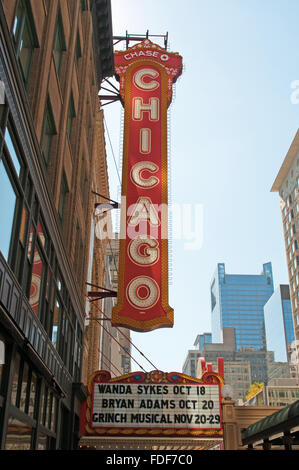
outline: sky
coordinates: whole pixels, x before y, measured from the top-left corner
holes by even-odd
[[[260,274],[264,263],[272,262],[274,287],[288,283],[288,278],[278,194],[270,192],[272,185],[298,128],[299,103],[294,99],[296,80],[299,80],[299,32],[298,27],[299,3],[295,0],[172,0],[112,0],[113,35],[137,34],[168,35],[169,52],[179,52],[183,58],[184,70],[175,87],[175,96],[170,111],[170,124],[171,203],[178,208],[188,204],[193,215],[191,228],[196,229],[200,242],[196,248],[190,249],[190,239],[172,239],[171,278],[169,289],[169,303],[174,309],[174,328],[142,333],[132,332],[132,341],[158,369],[168,372],[181,371],[189,349],[193,349],[196,335],[211,331],[210,283],[218,263],[224,263],[228,274]],[[119,183],[121,152],[121,106],[119,102],[103,107],[107,127],[106,144],[111,199],[119,200]],[[132,348],[132,355],[148,372],[154,368]],[[132,372],[141,369],[132,361]],[[121,42],[115,49],[123,50]],[[154,38],[149,38],[154,42],[161,43]]]

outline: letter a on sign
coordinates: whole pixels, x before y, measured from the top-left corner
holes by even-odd
[[[167,110],[172,98],[172,86],[182,71],[182,58],[176,53],[171,53],[153,43],[148,38],[125,51],[115,52],[115,74],[120,83],[120,90],[125,110],[125,119],[123,152],[121,225],[120,235],[117,303],[112,310],[112,325],[124,327],[143,332],[165,327],[172,327],[174,314],[168,302],[168,261],[167,218],[168,191],[167,160]]]

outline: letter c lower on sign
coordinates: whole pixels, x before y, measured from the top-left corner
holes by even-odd
[[[158,284],[152,278],[145,276],[138,276],[130,281],[127,287],[127,297],[132,306],[140,310],[144,309],[148,309],[154,306],[158,301],[160,296],[160,292]]]
[[[156,89],[159,87],[159,83],[157,81],[153,80],[149,82],[144,82],[144,77],[148,76],[153,78],[157,78],[159,75],[158,71],[155,70],[151,68],[144,68],[137,71],[134,76],[134,82],[137,88],[142,89],[140,90],[151,91]]]
[[[131,171],[131,178],[134,184],[142,188],[149,189],[155,187],[159,182],[159,178],[153,175],[145,179],[142,174],[145,170],[151,173],[158,172],[159,168],[155,163],[148,161],[142,161],[137,163],[133,167]]]

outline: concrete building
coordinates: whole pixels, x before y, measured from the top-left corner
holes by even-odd
[[[200,357],[204,357],[207,363],[212,363],[216,362],[218,357],[224,357],[224,364],[227,362],[243,362],[250,363],[251,381],[266,382],[267,380],[267,353],[263,350],[256,350],[252,348],[244,348],[241,350],[236,350],[235,337],[235,332],[234,328],[224,328],[222,333],[223,339],[223,343],[213,343],[205,344],[203,350],[189,350],[183,366],[183,372],[186,373],[196,371],[196,362]]]
[[[289,379],[294,377],[294,375],[292,371],[292,368],[288,362],[280,362],[274,361],[274,354],[272,351],[271,354],[268,353],[267,370],[268,368],[268,381],[279,378],[284,379]]]
[[[278,192],[280,201],[283,230],[285,243],[286,259],[288,271],[294,330],[295,336],[295,354],[293,354],[293,360],[297,365],[297,373],[299,370],[299,280],[299,241],[298,237],[299,227],[299,137],[299,130],[298,130],[288,151],[271,189],[272,192]]]
[[[112,377],[126,374],[131,372],[131,360],[130,355],[131,351],[130,330],[123,328],[118,328],[112,327],[110,321],[105,321],[104,318],[111,318],[111,313],[117,297],[108,297],[103,299],[103,308],[104,314],[101,318],[105,327],[101,332],[101,342],[99,368],[110,371]],[[119,245],[118,234],[114,232],[113,238],[108,240],[106,247],[106,280],[105,287],[117,293],[118,281],[118,269]]]
[[[87,385],[89,376],[99,368],[99,356],[101,337],[103,331],[99,320],[102,316],[103,301],[94,301],[94,299],[86,299],[85,307],[86,311],[85,324],[85,338],[83,359],[82,382]],[[99,292],[100,288],[105,287],[107,273],[106,258],[106,250],[109,240],[98,231],[98,221],[94,211],[94,205],[104,200],[96,196],[92,198],[92,204],[90,240],[88,256],[88,263],[87,284],[86,289],[88,293],[94,290],[94,286],[99,286],[95,289]],[[94,162],[94,169],[91,190],[98,194],[100,189],[102,195],[109,197],[109,187],[106,157],[106,153],[104,129],[104,120],[103,111],[100,111],[97,116],[97,133],[96,137],[97,141],[98,155]]]
[[[251,377],[251,367],[250,362],[234,361],[224,361],[224,377],[225,383],[230,384],[233,390],[233,399],[238,403],[243,401],[247,394],[249,389],[252,382]],[[217,371],[217,362],[212,363],[213,370]]]
[[[218,343],[222,342],[221,334],[224,328],[235,328],[236,351],[245,348],[252,348],[256,350],[266,350],[266,345],[264,322],[264,314],[263,307],[273,293],[273,279],[271,262],[263,265],[263,272],[259,275],[249,275],[227,274],[225,268],[225,264],[219,263],[215,274],[211,283],[211,308],[212,336],[213,342]]]
[[[217,361],[220,356],[224,359],[224,380],[234,388],[234,399],[239,400],[244,400],[248,392],[250,385],[256,382],[268,383],[269,377],[273,378],[282,377],[289,378],[291,377],[288,363],[274,362],[274,353],[262,350],[256,350],[253,348],[243,348],[240,350],[236,350],[235,341],[235,333],[234,328],[223,328],[223,343],[205,343],[202,350],[195,349],[189,350],[182,369],[185,374],[198,377],[198,370],[200,358],[204,358],[207,363],[213,364],[213,369],[217,370]],[[198,339],[201,335],[198,335],[194,344],[198,344]]]
[[[280,285],[274,292],[264,307],[266,337],[267,349],[274,352],[276,362],[289,362],[291,358],[291,346],[294,341],[294,330],[291,305],[289,287],[288,285]]]
[[[98,185],[101,178],[99,168],[105,173],[103,117],[99,109],[98,92],[103,78],[113,74],[113,54],[110,0],[3,0],[0,4],[0,68],[1,90],[0,117],[0,190],[1,212],[0,257],[0,363],[0,449],[73,449],[77,446],[81,400],[85,399],[84,386],[88,372],[87,360],[90,351],[84,322],[86,305],[86,282],[92,265],[93,255],[91,251],[93,206],[95,201],[91,191]],[[99,285],[102,267],[93,265],[92,279]]]

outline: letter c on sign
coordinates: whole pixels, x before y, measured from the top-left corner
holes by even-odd
[[[142,175],[143,171],[147,171],[151,173],[158,172],[159,168],[155,163],[148,161],[142,161],[137,163],[133,167],[131,171],[131,178],[134,184],[139,187],[143,188],[148,189],[155,187],[159,182],[159,178],[153,175],[145,179]]]
[[[156,70],[149,68],[144,68],[142,69],[137,71],[134,76],[134,82],[137,88],[141,89],[142,90],[149,91],[157,89],[159,87],[159,83],[157,81],[153,80],[149,82],[146,82],[142,79],[146,76],[153,77],[151,78],[156,78],[160,75],[159,74]]]

